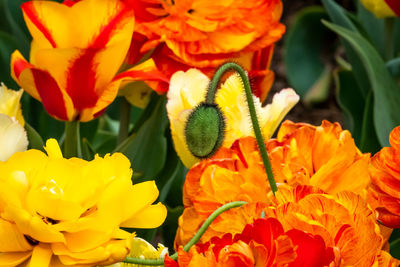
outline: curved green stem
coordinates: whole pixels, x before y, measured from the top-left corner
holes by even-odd
[[[232,208],[239,207],[248,203],[244,201],[234,201],[236,202],[231,202],[224,205],[215,210],[206,220],[202,225],[198,231],[187,244],[183,248],[184,251],[188,251],[192,246],[198,242],[204,233],[215,219],[217,217],[222,213]],[[164,259],[144,259],[127,257],[124,261],[126,263],[145,265],[158,266],[164,264]],[[173,260],[177,260],[179,254],[175,253],[169,257],[173,259]]]
[[[82,158],[81,144],[80,133],[80,122],[78,121],[68,121],[66,122],[65,123],[65,134],[64,149],[64,153],[63,153],[65,158],[78,157]]]
[[[209,105],[214,103],[216,91],[220,80],[223,74],[229,70],[233,70],[237,72],[240,76],[245,90],[249,111],[251,117],[253,128],[257,142],[263,162],[264,166],[269,182],[271,189],[274,194],[278,190],[276,184],[268,155],[258,121],[249,80],[247,74],[240,65],[231,62],[223,65],[218,69],[213,78],[209,86],[206,98],[206,101]]]

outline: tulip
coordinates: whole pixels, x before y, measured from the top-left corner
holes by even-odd
[[[53,139],[47,141],[45,149],[47,154],[34,149],[14,154],[7,162],[0,162],[0,204],[0,266],[15,266],[22,263],[32,267],[61,266],[69,265],[92,266],[112,264],[123,260],[129,252],[133,236],[119,227],[138,228],[154,228],[160,226],[164,220],[167,212],[165,206],[160,203],[152,205],[159,195],[154,180],[133,185],[131,180],[132,174],[129,160],[122,154],[107,155],[103,158],[96,156],[94,160],[86,161],[78,158],[64,159],[57,142]]]
[[[57,119],[67,121],[89,121],[103,113],[105,109],[116,97],[122,82],[126,81],[141,80],[140,76],[145,74],[139,66],[122,73],[116,75],[122,64],[129,48],[134,28],[134,13],[123,1],[105,0],[85,0],[74,3],[70,1],[64,4],[57,3],[52,1],[36,1],[26,2],[21,6],[26,24],[33,38],[30,54],[30,62],[26,61],[19,51],[13,52],[11,60],[12,78],[33,97],[42,102],[47,112]]]

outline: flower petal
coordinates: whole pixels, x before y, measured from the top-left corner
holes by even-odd
[[[158,227],[164,222],[167,215],[167,211],[166,207],[162,204],[161,203],[157,203],[157,204],[147,207],[135,214],[135,216],[129,219],[120,225],[122,226],[120,227],[141,228],[156,228]]]
[[[33,251],[29,265],[29,267],[44,267],[49,266],[51,259],[53,253],[50,247],[50,245],[41,243],[34,247]]]

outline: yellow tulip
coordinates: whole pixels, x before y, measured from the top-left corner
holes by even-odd
[[[205,98],[209,82],[209,78],[197,69],[190,69],[185,72],[181,71],[177,72],[171,77],[168,95],[167,111],[170,122],[172,136],[177,153],[186,167],[189,168],[200,160],[192,155],[186,144],[185,137],[185,128],[187,120],[193,109],[201,103]],[[230,147],[235,140],[247,136],[254,136],[246,99],[243,84],[238,75],[234,74],[229,77],[220,87],[216,94],[216,102],[220,108],[225,119],[225,137],[222,146],[226,147]],[[299,100],[299,96],[291,89],[284,89],[275,95],[271,104],[262,107],[259,98],[253,96],[260,125],[264,138],[269,139],[272,135],[284,117],[289,111]]]
[[[0,162],[0,232],[0,266],[15,266],[21,263],[26,263],[33,267],[75,265],[85,266],[106,265],[123,260],[129,252],[133,235],[119,228],[121,227],[136,228],[152,228],[160,226],[166,217],[166,208],[160,203],[152,205],[159,195],[154,180],[133,185],[131,179],[132,173],[129,160],[123,155],[119,153],[102,157],[96,156],[94,160],[86,161],[78,158],[64,159],[57,143],[53,138],[47,141],[45,149],[47,154],[37,150],[30,150],[14,154],[7,162]]]

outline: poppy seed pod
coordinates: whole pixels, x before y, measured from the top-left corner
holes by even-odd
[[[212,156],[222,144],[224,137],[225,122],[222,113],[216,104],[201,103],[200,105],[195,108],[188,118],[185,129],[185,137],[188,148],[195,157],[202,158],[207,158]]]

